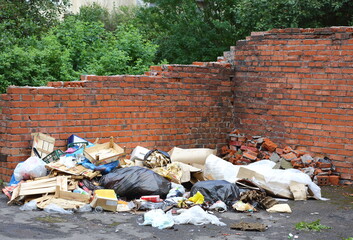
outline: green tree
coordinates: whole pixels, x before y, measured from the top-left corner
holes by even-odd
[[[24,46],[14,45],[5,49],[0,55],[0,78],[1,86],[0,91],[4,92],[8,85],[12,84],[21,86],[25,85],[36,86],[44,85],[49,81],[60,81],[77,80],[80,74],[112,75],[119,74],[140,74],[147,70],[150,65],[153,65],[157,46],[144,39],[137,29],[132,26],[120,26],[114,31],[109,31],[105,29],[103,23],[98,21],[84,22],[72,16],[70,16],[46,33],[44,37],[34,40],[31,45]]]
[[[235,45],[237,40],[243,39],[253,31],[266,31],[275,28],[306,27],[317,27],[351,25],[353,21],[353,0],[312,0],[308,1],[298,0],[177,0],[151,0],[155,7],[141,8],[136,15],[139,21],[139,26],[149,38],[154,40],[160,47],[158,51],[158,60],[165,59],[173,63],[190,63],[195,60],[212,61],[224,51],[229,50],[229,46]]]
[[[0,37],[2,40],[0,43],[0,49],[2,49],[10,44],[17,44],[22,43],[26,45],[33,42],[33,37],[37,37],[48,30],[53,26],[57,24],[60,16],[64,14],[69,4],[69,0],[60,0],[62,1],[54,0],[0,0]]]

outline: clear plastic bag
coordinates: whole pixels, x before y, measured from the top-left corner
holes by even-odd
[[[23,211],[29,211],[36,210],[37,208],[37,204],[36,200],[31,200],[33,201],[30,201],[26,203],[22,206],[19,209]]]
[[[85,204],[85,205],[77,209],[77,212],[82,212],[80,213],[87,212],[91,212],[92,210],[92,208],[90,204]]]
[[[63,208],[55,204],[52,203],[50,204],[44,208],[44,211],[48,213],[52,213],[67,214],[71,214],[74,212],[71,210],[66,210]]]

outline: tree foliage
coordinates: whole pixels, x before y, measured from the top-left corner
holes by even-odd
[[[148,0],[154,7],[125,7],[109,11],[96,4],[82,7],[80,13],[75,15],[64,15],[69,0],[0,0],[0,92],[4,92],[9,84],[41,86],[49,81],[58,81],[75,80],[82,74],[112,75],[117,74],[141,74],[151,65],[165,60],[171,63],[188,64],[194,61],[213,61],[237,41],[246,37],[253,31],[265,31],[273,28],[343,26],[353,24],[353,1],[349,0],[189,0]]]
[[[159,59],[165,59],[173,63],[189,63],[196,60],[207,61],[213,61],[237,41],[246,37],[253,31],[264,31],[276,28],[303,27],[301,28],[314,27],[352,25],[353,9],[353,1],[347,0],[311,0],[307,1],[299,0],[177,0],[150,0],[156,6],[149,8],[142,8],[137,15],[141,25],[147,35],[159,45],[158,54]]]
[[[21,37],[14,34],[9,37],[8,43],[2,43],[2,52],[0,52],[0,91],[4,92],[9,84],[22,86],[24,85],[37,86],[43,85],[50,81],[59,81],[78,80],[81,74],[111,75],[120,74],[140,74],[147,70],[149,66],[154,64],[155,55],[157,46],[146,40],[136,27],[129,25],[120,25],[108,30],[100,17],[106,16],[106,9],[94,7],[89,7],[81,14],[70,16],[47,29],[45,28],[41,29],[42,33],[38,32],[34,29],[30,34]],[[6,24],[4,20],[0,25],[4,27]],[[94,12],[98,14],[87,14],[87,12]],[[105,23],[109,23],[108,19]]]

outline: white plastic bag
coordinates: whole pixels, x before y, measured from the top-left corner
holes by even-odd
[[[23,211],[29,211],[36,210],[37,208],[37,201],[35,200],[31,200],[33,201],[30,201],[26,203],[22,206],[19,209]]]
[[[152,225],[152,227],[156,227],[159,229],[163,229],[172,227],[174,224],[173,218],[171,214],[171,212],[164,213],[164,211],[160,209],[154,209],[149,211],[144,214],[144,222],[141,224],[139,225]]]
[[[215,210],[219,212],[226,212],[227,210],[227,205],[222,201],[220,200],[216,202],[209,207],[210,210]]]
[[[199,206],[195,206],[189,209],[184,209],[180,210],[181,214],[177,216],[173,216],[174,222],[176,224],[191,224],[198,225],[209,224],[213,224],[219,226],[225,226],[226,224],[222,222],[214,215],[212,215],[206,212]]]
[[[18,164],[15,169],[14,172],[14,176],[16,181],[26,180],[32,178],[42,177],[47,175],[47,170],[45,167],[46,163],[39,158],[35,156],[32,156],[23,162]]]

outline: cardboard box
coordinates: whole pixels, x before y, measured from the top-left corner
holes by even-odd
[[[91,207],[94,208],[98,207],[99,206],[103,208],[104,210],[116,212],[118,203],[118,200],[114,191],[115,190],[109,189],[101,189],[99,190],[95,190],[94,195],[94,197],[91,203]]]

